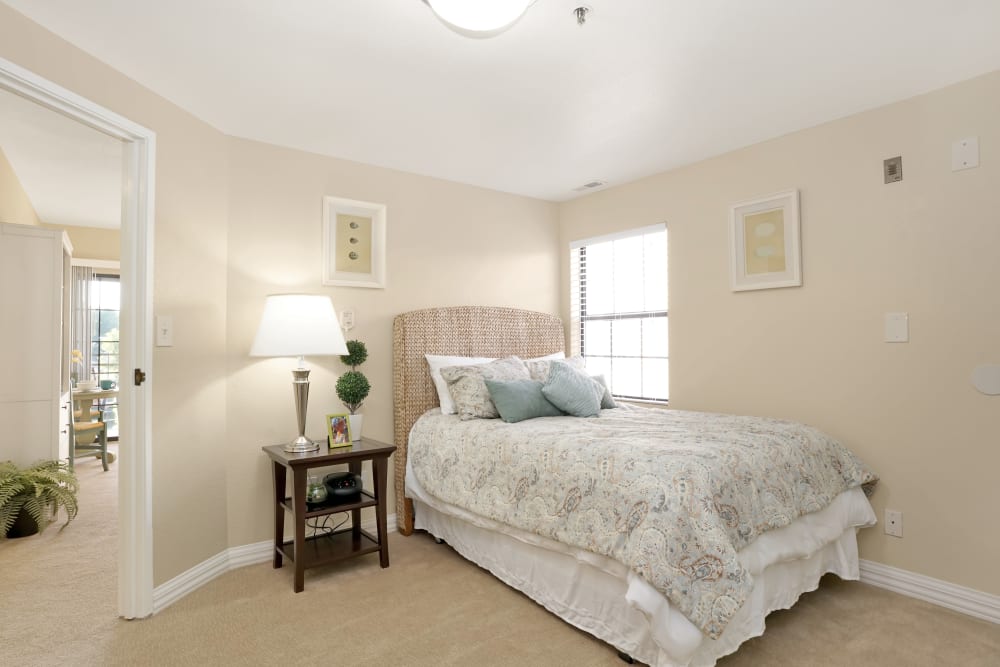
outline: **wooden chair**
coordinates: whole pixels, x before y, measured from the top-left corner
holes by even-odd
[[[91,421],[101,421],[102,415],[102,410],[99,408],[90,408],[90,417]],[[83,418],[82,414],[82,410],[78,409],[74,411],[74,418],[78,421],[82,421]]]
[[[83,456],[93,456],[101,458],[104,471],[109,471],[109,454],[107,448],[107,427],[104,421],[79,421],[76,412],[69,425],[69,454],[68,461],[70,470],[73,470],[75,458]],[[80,436],[80,442],[76,439]]]

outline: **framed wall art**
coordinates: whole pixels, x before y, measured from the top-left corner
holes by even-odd
[[[385,249],[386,239],[386,205],[326,196],[324,200],[323,213],[323,285],[384,288],[386,279]]]
[[[741,202],[731,207],[730,237],[731,243],[731,279],[733,291],[739,291],[796,286],[802,286],[801,267],[799,202],[797,189]]]

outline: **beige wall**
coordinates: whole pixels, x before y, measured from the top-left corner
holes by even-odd
[[[81,258],[105,260],[120,260],[120,231],[116,229],[106,229],[79,227],[67,227],[43,223],[38,217],[17,176],[2,150],[0,150],[0,222],[8,222],[18,224],[36,225],[53,229],[63,229],[69,236],[75,258]]]
[[[157,132],[154,292],[155,311],[175,316],[175,346],[155,349],[149,387],[153,394],[153,474],[154,581],[158,585],[220,552],[227,546],[226,441],[226,368],[227,190],[227,138],[214,129],[16,13],[6,5],[0,3],[0,56]]]
[[[2,150],[0,148],[0,223],[8,223],[28,225],[40,225],[39,220],[31,202],[23,188],[20,181]]]
[[[555,204],[233,138],[230,144],[229,291],[229,465],[230,545],[240,545],[267,539],[272,526],[267,493],[271,486],[268,462],[259,447],[288,440],[296,431],[290,374],[293,359],[256,360],[247,357],[267,293],[298,291],[329,294],[338,310],[353,308],[357,326],[346,335],[366,342],[370,359],[361,367],[374,387],[363,408],[365,434],[392,443],[391,327],[394,316],[407,310],[444,305],[506,305],[557,313],[559,306],[558,230]],[[328,195],[387,205],[387,288],[322,287],[322,198]],[[334,393],[335,378],[346,369],[336,357],[307,359],[312,372],[307,432],[324,435],[324,413],[347,412]]]
[[[976,394],[967,381],[974,364],[997,360],[1000,223],[1000,168],[989,157],[1000,141],[998,74],[563,204],[558,243],[550,204],[224,137],[219,132],[0,4],[0,55],[157,132],[154,304],[157,313],[174,316],[175,345],[155,350],[153,381],[154,582],[158,585],[230,547],[268,539],[270,486],[260,445],[285,439],[294,428],[287,363],[246,358],[265,294],[288,289],[329,293],[339,308],[354,307],[359,323],[351,335],[367,342],[372,356],[364,368],[375,388],[365,407],[367,433],[388,440],[391,430],[390,322],[397,312],[436,304],[493,303],[554,311],[566,292],[565,245],[570,239],[663,221],[670,225],[672,386],[674,407],[776,415],[812,422],[844,440],[884,477],[873,502],[905,511],[905,539],[895,540],[869,529],[862,538],[863,557],[999,594],[994,510],[998,505],[998,399]],[[802,194],[804,287],[742,293],[729,291],[727,213],[733,201],[796,186]],[[388,204],[389,287],[384,290],[320,287],[320,198],[327,194]],[[320,432],[323,412],[341,409],[331,389],[340,364],[333,358],[314,360],[309,432]],[[975,171],[949,172],[950,142],[974,134],[981,137],[984,165]],[[911,313],[911,343],[897,346],[881,343],[882,314],[892,309]],[[882,186],[881,159],[903,154],[905,181]]]
[[[121,242],[119,229],[111,229],[73,226],[59,226],[43,223],[42,227],[63,229],[69,237],[73,248],[73,258],[78,259],[85,259],[115,261],[120,261],[120,250]]]
[[[251,360],[247,355],[266,293],[291,290],[329,293],[339,308],[354,307],[358,325],[349,335],[366,341],[371,355],[364,368],[374,387],[364,409],[366,434],[391,441],[391,318],[402,310],[439,305],[482,304],[515,305],[555,313],[559,306],[556,207],[552,204],[224,137],[219,132],[0,4],[0,55],[157,132],[154,306],[157,313],[174,316],[174,347],[156,348],[151,378],[153,394],[154,579],[157,586],[227,548],[271,539],[271,485],[261,447],[288,438],[295,429],[288,360]],[[326,194],[388,204],[388,287],[384,290],[321,287],[321,199]],[[336,376],[344,370],[337,359],[314,359],[308,432],[323,433],[322,414],[343,409],[332,390]]]
[[[881,520],[884,507],[904,511],[904,539],[885,537],[880,526],[861,533],[861,557],[1000,595],[1000,542],[995,515],[1000,503],[1000,398],[978,394],[968,380],[976,364],[1000,362],[1000,165],[994,157],[1000,144],[1000,71],[938,92],[784,137],[561,205],[561,242],[658,222],[669,224],[671,399],[672,407],[786,417],[811,423],[842,439],[883,477],[872,501]],[[801,194],[803,287],[735,293],[729,290],[728,207],[735,201],[797,187]],[[957,173],[950,170],[950,143],[975,134],[981,139],[982,167]],[[911,343],[882,343],[884,312],[909,312]],[[880,176],[883,158],[902,155],[904,181],[886,186]],[[563,314],[568,314],[568,253],[563,249]]]

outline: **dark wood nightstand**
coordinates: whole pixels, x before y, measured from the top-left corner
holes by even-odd
[[[304,589],[304,570],[358,555],[379,552],[381,568],[389,567],[389,560],[386,521],[387,460],[397,447],[367,438],[363,438],[349,446],[330,449],[323,443],[317,452],[299,453],[284,452],[283,445],[264,446],[263,451],[273,460],[274,506],[274,568],[282,568],[282,558],[289,558],[295,565],[293,590],[297,593]],[[374,489],[370,492],[364,489],[358,499],[337,504],[306,505],[307,470],[313,468],[347,463],[351,473],[360,475],[365,460],[372,461]],[[306,519],[324,516],[344,511],[351,511],[352,527],[327,534],[305,537]],[[376,507],[377,536],[361,529],[361,508]],[[285,510],[292,512],[295,530],[294,539],[288,542],[283,541]],[[291,469],[293,480],[291,498],[286,497],[286,469]]]

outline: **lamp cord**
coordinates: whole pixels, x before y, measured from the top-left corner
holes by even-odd
[[[312,529],[310,536],[320,535],[329,537],[347,522],[350,511],[345,511],[326,515],[321,518],[314,518],[311,523],[306,519],[306,527]],[[343,514],[344,518],[338,523],[332,527],[327,525],[330,518],[338,514]]]

